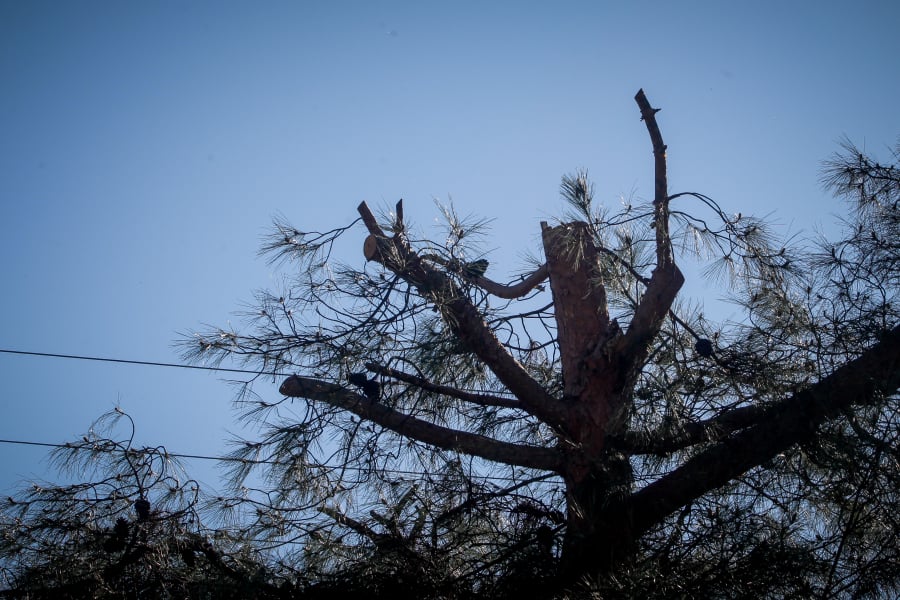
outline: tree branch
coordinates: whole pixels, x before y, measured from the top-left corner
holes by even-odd
[[[849,408],[869,403],[897,392],[900,387],[900,325],[882,336],[881,341],[812,386],[785,399],[764,419],[757,424],[726,439],[689,460],[682,466],[635,493],[625,503],[624,509],[633,516],[633,534],[638,536],[660,522],[669,514],[706,493],[721,486],[797,444],[813,438],[818,427],[826,421],[839,417]]]
[[[288,397],[303,398],[322,402],[353,413],[363,419],[373,422],[402,436],[444,449],[457,451],[500,463],[543,470],[558,471],[561,467],[561,454],[554,449],[503,442],[484,436],[440,426],[398,411],[380,402],[352,392],[339,385],[295,375],[286,379],[279,388],[280,393]]]
[[[669,221],[666,156],[666,149],[655,116],[659,109],[652,108],[641,88],[635,97],[652,142],[654,158],[655,181],[654,204],[654,223],[656,242],[656,265],[625,336],[618,341],[616,351],[626,358],[630,366],[630,376],[634,376],[646,359],[649,347],[659,330],[677,294],[684,282],[684,277],[675,263],[669,231]]]
[[[524,296],[548,278],[548,269],[545,263],[521,281],[515,284],[501,284],[493,281],[483,276],[474,277],[472,280],[475,284],[486,292],[497,297],[504,299],[516,299]]]
[[[611,441],[620,449],[629,454],[667,454],[700,443],[720,440],[738,430],[755,424],[773,412],[773,406],[751,405],[732,409],[706,420],[686,423],[675,433],[661,437],[654,437],[652,432],[648,434],[629,431],[617,436],[613,436]]]
[[[645,123],[653,146],[655,178],[654,197],[655,221],[657,248],[657,266],[661,267],[674,264],[668,226],[668,201],[666,151],[667,147],[663,141],[655,116],[660,109],[653,109],[641,88],[635,97],[641,113],[641,118]]]
[[[376,261],[418,289],[420,293],[440,306],[445,316],[445,321],[456,336],[484,362],[504,385],[519,399],[522,409],[534,415],[555,429],[562,428],[566,417],[561,404],[541,386],[507,350],[484,321],[477,307],[459,291],[452,279],[420,258],[410,247],[402,236],[387,237],[377,223],[366,203],[362,202],[357,208],[370,234],[363,245],[366,259]]]
[[[337,523],[349,528],[373,542],[379,542],[384,536],[373,530],[364,523],[356,520],[333,508],[323,506],[317,510],[330,517]]]
[[[517,283],[513,284],[501,284],[483,276],[469,272],[466,268],[468,264],[455,261],[449,261],[437,255],[432,254],[420,255],[420,258],[439,264],[448,270],[459,274],[488,293],[503,299],[515,299],[523,297],[549,277],[548,264],[542,264],[530,274]]]
[[[366,368],[370,371],[415,386],[424,390],[455,398],[481,406],[489,406],[505,408],[521,408],[521,403],[516,399],[484,394],[465,392],[453,387],[433,383],[424,378],[370,362],[365,364]]]

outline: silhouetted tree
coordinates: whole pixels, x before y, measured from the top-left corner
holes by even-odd
[[[896,167],[877,164],[849,146],[826,166],[826,183],[854,205],[843,240],[784,247],[758,218],[727,213],[704,194],[668,190],[666,150],[654,110],[641,91],[635,96],[654,151],[655,193],[649,207],[627,206],[617,213],[596,206],[586,173],[563,177],[561,192],[573,212],[558,224],[541,223],[543,258],[510,284],[495,282],[477,243],[485,222],[462,220],[446,208],[447,230],[441,241],[422,239],[404,220],[402,200],[383,223],[360,203],[365,263],[359,268],[331,261],[334,244],[354,225],[321,233],[302,231],[280,220],[262,251],[291,265],[293,276],[281,294],[262,293],[248,333],[216,329],[187,341],[187,355],[198,360],[240,359],[266,372],[296,372],[281,383],[282,402],[247,396],[249,414],[264,421],[268,432],[235,456],[273,460],[266,473],[277,492],[270,505],[273,514],[290,514],[298,506],[326,505],[337,526],[396,483],[395,470],[422,472],[420,492],[451,499],[445,510],[479,505],[463,488],[485,474],[509,479],[517,498],[505,506],[508,516],[526,498],[533,511],[532,545],[538,530],[562,535],[543,542],[559,558],[564,581],[593,577],[601,587],[617,582],[705,594],[731,588],[836,594],[895,588],[897,549],[897,394],[900,383],[900,330],[897,303],[900,178]],[[697,308],[675,302],[685,279],[675,259],[693,254],[710,261],[706,276],[726,279],[745,315],[740,322],[713,323]],[[458,488],[435,479],[449,465],[464,465]],[[440,513],[429,516],[432,535],[441,538]],[[468,545],[487,549],[479,564],[488,564],[500,547]],[[273,535],[265,517],[258,534]],[[483,498],[505,497],[499,486]],[[329,459],[347,468],[324,469]]]
[[[219,598],[274,597],[282,581],[268,580],[258,552],[241,547],[239,535],[224,527],[214,529],[201,522],[203,500],[198,486],[162,447],[133,448],[134,424],[119,408],[100,418],[81,440],[63,445],[53,453],[53,460],[63,473],[77,482],[70,484],[34,484],[18,498],[9,497],[3,502],[0,551],[0,596],[15,598]],[[132,426],[128,439],[116,440],[107,437],[123,417]],[[216,514],[221,514],[224,499],[212,500]]]
[[[292,267],[282,291],[260,292],[245,331],[217,328],[185,339],[185,356],[212,364],[232,358],[258,368],[260,377],[243,385],[240,402],[262,429],[258,440],[239,442],[230,458],[235,495],[216,508],[269,574],[256,580],[300,597],[325,597],[336,590],[368,597],[521,597],[529,594],[658,597],[812,596],[831,597],[889,596],[900,588],[898,396],[900,385],[900,168],[875,162],[848,144],[825,167],[825,184],[852,203],[842,239],[781,243],[758,218],[726,212],[705,194],[668,190],[666,150],[654,110],[641,90],[635,97],[654,152],[654,199],[648,206],[627,205],[617,212],[597,206],[586,172],[563,177],[561,193],[572,209],[559,223],[541,223],[542,258],[509,283],[498,283],[479,244],[487,222],[462,218],[445,207],[447,231],[437,240],[424,238],[405,220],[402,201],[380,220],[364,202],[355,223],[325,232],[302,231],[280,220],[262,251]],[[678,265],[693,255],[707,262],[705,277],[727,282],[743,317],[719,324],[678,296],[685,279]],[[361,223],[364,263],[355,267],[335,261],[335,245]],[[252,386],[273,373],[294,373],[280,381],[280,397],[257,395]],[[100,543],[119,538],[114,520],[105,523]],[[137,486],[129,499],[148,497],[151,522],[158,503]],[[233,565],[235,581],[248,581],[245,568]],[[128,529],[140,526],[140,509],[129,516]]]

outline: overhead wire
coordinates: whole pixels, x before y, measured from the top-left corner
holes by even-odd
[[[101,362],[170,368],[176,368],[260,375],[285,376],[283,373],[231,368],[150,361],[79,355],[5,349],[0,349],[0,353],[5,354]],[[275,460],[244,459],[233,457],[221,457],[206,455],[179,453],[165,451],[166,455],[175,458],[207,460],[222,462],[238,462],[246,464],[278,464]],[[23,440],[0,439],[0,444],[28,445],[55,448],[77,448],[73,444],[40,442]],[[318,464],[313,466],[321,468],[333,469],[364,470],[359,467]],[[384,471],[400,475],[421,475],[421,472],[387,469]],[[513,480],[509,477],[480,476],[486,480]],[[114,452],[115,450],[100,450]]]
[[[189,365],[177,363],[158,362],[90,356],[16,350],[8,349],[0,349],[0,353],[6,354],[30,356],[80,360],[148,366],[227,372],[257,375],[270,375],[277,376],[286,374],[275,372],[198,365]]]
[[[167,457],[183,459],[189,459],[208,460],[220,462],[237,462],[247,464],[261,465],[268,464],[280,464],[275,460],[252,459],[171,452],[157,448],[132,448],[127,451],[147,453],[157,451]],[[84,447],[73,443],[55,443],[7,439],[0,439],[0,444],[23,445],[76,450]],[[308,467],[338,470],[362,471],[366,469],[347,465],[333,465],[310,463]],[[393,469],[381,469],[385,472],[398,475],[422,475],[422,472],[416,471]],[[474,477],[486,480],[509,481],[515,481],[515,478],[484,475]],[[91,452],[125,452],[125,450],[110,448],[102,448],[92,447]]]
[[[277,461],[272,460],[250,459],[194,454],[170,452],[166,450],[160,450],[161,454],[173,458],[207,460],[222,462],[236,462],[258,464],[277,464]],[[54,443],[7,439],[0,439],[0,444],[26,445],[64,449],[77,449],[83,446],[72,443]],[[357,467],[321,464],[314,464],[309,466],[331,469],[363,470]],[[99,448],[92,448],[91,452],[116,452],[125,450]],[[159,451],[159,448],[147,449],[130,448],[130,452],[144,452]],[[413,471],[395,470],[386,471],[397,474],[420,474]]]

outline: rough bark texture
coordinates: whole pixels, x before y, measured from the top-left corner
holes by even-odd
[[[600,277],[601,270],[598,250],[592,240],[589,224],[581,222],[575,222],[552,227],[543,224],[542,236],[550,279],[563,377],[565,384],[564,394],[568,397],[579,397],[591,380],[585,361],[607,335],[610,322],[606,301],[606,292]]]
[[[543,226],[542,235],[552,291],[564,388],[564,402],[568,415],[562,447],[567,451],[567,458],[563,475],[566,486],[567,510],[567,527],[563,553],[567,560],[567,569],[574,573],[584,571],[583,558],[598,559],[598,551],[611,560],[622,552],[611,543],[599,549],[593,541],[601,537],[607,540],[631,539],[616,529],[621,523],[603,522],[603,509],[613,498],[620,498],[628,492],[632,483],[632,470],[625,457],[605,450],[607,435],[624,427],[625,392],[621,366],[610,351],[622,336],[617,323],[609,318],[598,250],[588,223],[574,222],[553,227]]]
[[[281,390],[285,395],[310,398],[337,406],[410,438],[441,448],[453,449],[490,460],[555,472],[561,476],[566,486],[567,520],[562,556],[564,575],[571,579],[611,569],[629,558],[640,536],[695,499],[723,485],[792,446],[810,439],[821,424],[849,409],[900,389],[900,327],[887,332],[879,343],[811,387],[781,401],[762,406],[743,406],[692,424],[666,438],[647,440],[626,429],[633,388],[684,280],[674,260],[669,231],[669,217],[665,146],[656,121],[656,113],[641,90],[635,98],[653,145],[655,172],[654,220],[656,260],[650,278],[637,277],[646,286],[625,331],[609,315],[596,238],[591,223],[577,222],[541,227],[546,263],[515,286],[503,286],[475,275],[469,279],[490,293],[506,298],[520,297],[549,276],[557,329],[557,341],[563,381],[563,398],[552,397],[500,342],[475,305],[462,293],[453,277],[439,265],[416,254],[406,240],[401,221],[389,236],[380,228],[365,202],[357,208],[369,232],[364,247],[365,258],[379,263],[412,286],[438,309],[451,332],[489,368],[516,399],[469,394],[373,363],[368,368],[383,375],[481,406],[499,406],[520,410],[546,423],[558,434],[557,448],[542,448],[508,443],[442,427],[405,415],[376,400],[355,394],[340,386],[294,376],[285,381]],[[660,479],[635,492],[629,455],[671,452],[704,443],[708,447]]]
[[[614,382],[609,380],[607,374],[593,367],[587,360],[618,334],[618,326],[611,326],[606,303],[606,293],[600,277],[599,253],[592,239],[589,227],[586,223],[574,222],[550,228],[545,225],[542,233],[550,280],[564,388],[564,402],[569,411],[566,432],[572,445],[579,448],[580,453],[592,454],[602,450],[610,416],[616,407],[610,394],[614,391]]]
[[[598,251],[585,224],[573,223],[551,229],[544,227],[544,238],[557,323],[571,446],[565,447],[569,455],[563,477],[566,485],[568,518],[563,554],[563,568],[568,576],[576,577],[590,571],[606,570],[629,555],[636,540],[631,519],[621,508],[633,489],[633,474],[628,457],[608,444],[608,439],[623,435],[634,383],[647,358],[650,349],[684,280],[674,261],[670,239],[665,146],[656,122],[655,113],[641,90],[635,98],[650,134],[655,160],[654,226],[656,233],[656,265],[627,330],[623,333],[614,321],[610,321],[606,306],[604,283],[599,278]]]

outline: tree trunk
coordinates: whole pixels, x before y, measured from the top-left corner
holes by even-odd
[[[622,509],[623,501],[632,491],[633,473],[627,456],[617,453],[607,453],[601,462],[590,469],[586,476],[579,476],[584,470],[576,468],[577,476],[566,475],[567,527],[562,550],[562,576],[566,582],[573,583],[585,577],[592,577],[610,570],[624,561],[633,553],[635,540],[632,532],[631,521]]]
[[[552,227],[543,224],[543,239],[555,309],[566,410],[565,437],[561,446],[566,453],[563,475],[566,484],[567,526],[562,555],[562,576],[568,582],[609,570],[628,556],[633,549],[633,537],[628,519],[621,517],[623,502],[632,492],[633,474],[627,457],[609,449],[606,436],[620,433],[625,423],[629,361],[623,361],[613,347],[623,338],[617,323],[609,319],[599,254],[587,223],[574,222]]]

